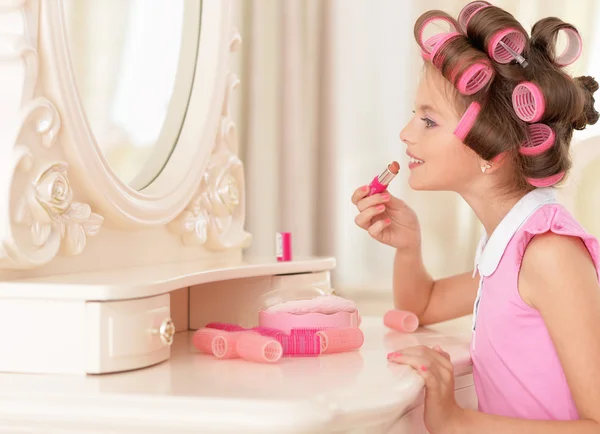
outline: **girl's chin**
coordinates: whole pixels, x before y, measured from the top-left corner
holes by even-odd
[[[408,178],[408,183],[412,190],[429,191],[444,191],[449,189],[444,186],[440,184],[438,180],[432,179],[428,176],[424,176],[422,173],[418,174],[411,171],[411,172]]]

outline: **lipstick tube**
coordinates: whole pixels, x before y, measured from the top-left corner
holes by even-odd
[[[388,186],[397,174],[398,174],[400,166],[396,161],[392,161],[380,175],[374,178],[369,186],[369,196],[380,193],[386,190]]]

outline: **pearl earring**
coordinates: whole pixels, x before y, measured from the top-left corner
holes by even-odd
[[[490,169],[491,167],[491,165],[489,164],[485,164],[487,165],[481,166],[481,169],[482,173],[486,173],[487,169]]]

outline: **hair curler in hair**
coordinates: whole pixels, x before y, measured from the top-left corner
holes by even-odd
[[[425,19],[414,29],[415,37],[422,51],[422,54],[425,60],[430,61],[431,59],[431,51],[440,38],[449,33],[458,32],[456,21],[452,17],[445,13],[440,11],[431,11]],[[429,37],[425,36],[426,31],[431,24],[441,31]],[[447,28],[443,29],[444,24]]]
[[[555,144],[555,134],[552,128],[544,124],[533,124],[529,126],[529,136],[526,142],[522,144],[519,150],[520,154],[528,156],[537,156],[549,150]]]
[[[563,66],[567,66],[575,62],[580,56],[582,52],[583,46],[583,42],[581,37],[578,31],[570,27],[566,27],[559,30],[558,32],[562,31],[566,34],[567,38],[567,44],[565,48],[560,55],[556,56],[555,61],[558,65]]]
[[[522,32],[515,28],[506,28],[497,32],[491,37],[487,47],[488,54],[490,58],[499,63],[504,64],[511,62],[513,60],[517,60],[520,64],[526,63],[524,58],[521,55],[524,51],[527,40],[526,36]]]
[[[476,13],[488,7],[492,6],[489,2],[485,1],[473,1],[468,4],[463,8],[459,14],[458,19],[459,26],[462,31],[466,34],[469,21]]]
[[[485,87],[492,78],[494,74],[493,69],[489,63],[485,62],[477,62],[466,68],[457,78],[455,72],[451,72],[451,82],[457,79],[455,84],[458,91],[464,95],[473,95]],[[431,51],[422,50],[422,57],[426,60],[430,60],[438,70],[442,69],[445,56],[444,52],[445,48],[450,41],[455,38],[464,36],[457,32],[452,32],[444,34],[439,34],[432,37],[423,44],[427,47],[431,47]]]
[[[543,93],[537,85],[531,82],[522,82],[515,87],[512,94],[512,101],[513,107],[518,117],[525,122],[534,123],[540,120],[544,114],[545,108],[545,99]]]
[[[565,175],[565,172],[559,172],[561,173],[544,178],[526,178],[527,182],[531,185],[539,188],[544,187],[549,187],[557,183],[563,179]]]
[[[484,9],[493,5],[486,1],[472,1],[463,7],[458,16],[458,22],[460,29],[466,33],[467,27],[470,20],[474,15],[483,9]]]
[[[436,35],[431,38],[425,44],[427,47],[432,46],[430,52],[422,52],[422,56],[425,58],[427,57],[432,62],[436,68],[441,69],[443,63],[444,57],[442,47],[454,38],[462,35],[458,32],[448,32],[450,33],[440,34]],[[432,42],[428,42],[432,39],[435,40]]]
[[[463,143],[465,139],[469,132],[472,128],[481,109],[480,104],[476,102],[472,102],[467,109],[461,119],[454,132],[454,133]]]

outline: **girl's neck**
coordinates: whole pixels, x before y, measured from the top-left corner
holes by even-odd
[[[490,236],[499,224],[519,200],[528,193],[524,191],[504,196],[500,196],[496,193],[494,194],[493,189],[487,189],[485,193],[476,194],[472,192],[460,194],[473,210],[477,217],[484,227],[487,235]]]

